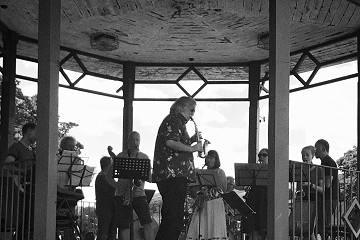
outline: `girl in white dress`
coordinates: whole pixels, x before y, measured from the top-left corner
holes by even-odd
[[[225,208],[223,200],[220,195],[226,191],[226,176],[224,171],[220,167],[220,161],[218,153],[214,150],[210,150],[205,159],[205,164],[209,170],[213,171],[218,177],[220,181],[218,183],[216,187],[203,186],[198,192],[198,196],[194,204],[194,211],[188,231],[186,240],[224,240],[228,239],[226,227]]]

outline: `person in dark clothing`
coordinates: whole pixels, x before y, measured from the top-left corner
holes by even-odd
[[[325,167],[325,176],[324,180],[325,184],[325,192],[323,195],[325,198],[324,202],[323,200],[318,201],[318,232],[322,237],[322,239],[325,239],[325,232],[326,228],[330,227],[331,223],[331,216],[335,211],[337,207],[338,189],[338,176],[337,165],[335,161],[329,156],[329,143],[323,139],[319,139],[315,144],[315,157],[321,159],[321,165]],[[325,210],[323,204],[323,202],[325,205]]]
[[[114,199],[115,187],[109,184],[105,177],[107,172],[111,166],[112,162],[111,157],[103,157],[100,159],[101,171],[97,176],[95,182],[96,206],[96,213],[98,217],[98,227],[97,240],[116,240],[116,227],[115,216]]]
[[[9,147],[7,156],[5,159],[6,168],[12,169],[14,171],[9,171],[10,175],[14,182],[17,188],[15,195],[19,196],[18,202],[9,202],[10,206],[12,204],[18,205],[17,213],[16,236],[17,239],[32,239],[34,224],[34,213],[35,191],[35,171],[36,157],[35,146],[37,138],[36,130],[37,126],[36,124],[31,122],[25,124],[22,128],[22,137],[19,141],[14,143]]]
[[[249,239],[253,240],[260,239],[266,239],[267,231],[267,207],[268,199],[267,190],[267,186],[251,186],[246,195],[245,194],[246,202],[256,213],[254,214],[250,214],[246,219],[244,225],[245,232],[249,233]],[[268,156],[269,152],[267,148],[264,148],[259,151],[258,156],[258,164],[268,164]]]
[[[156,236],[156,240],[177,240],[181,232],[183,226],[184,210],[184,206],[187,190],[187,183],[195,180],[195,172],[193,152],[202,151],[202,144],[198,143],[194,145],[191,144],[196,142],[196,135],[190,138],[186,128],[186,123],[191,119],[195,112],[196,103],[194,99],[190,97],[181,97],[174,102],[170,109],[170,114],[164,119],[159,128],[155,145],[153,165],[153,182],[157,183],[158,188],[163,200],[163,204],[161,212],[162,220],[158,232]]]

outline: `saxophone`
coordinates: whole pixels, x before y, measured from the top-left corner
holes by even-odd
[[[195,131],[197,137],[196,141],[199,143],[202,143],[202,147],[203,151],[198,151],[198,157],[203,158],[205,158],[207,156],[208,150],[208,144],[210,144],[210,141],[206,140],[208,139],[203,139],[199,131],[196,123],[192,117],[189,119],[194,123]]]

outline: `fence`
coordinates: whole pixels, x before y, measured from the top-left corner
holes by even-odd
[[[318,235],[335,239],[345,239],[350,240],[359,238],[360,232],[360,215],[358,171],[314,165],[298,162],[290,161],[289,174],[289,239],[309,239]],[[31,239],[33,230],[34,204],[35,171],[33,162],[23,162],[19,164],[8,164],[2,167],[0,173],[0,214],[1,218],[0,225],[0,240],[17,239]],[[83,239],[87,235],[91,234],[96,235],[97,229],[97,218],[95,213],[96,205],[92,202],[79,201],[75,210],[76,219]],[[151,214],[156,222],[160,224],[160,203],[150,205]],[[333,179],[333,184],[328,185],[325,189],[327,179]]]
[[[0,228],[1,231],[0,236],[2,240],[12,239],[16,236],[16,239],[31,239],[33,232],[34,205],[35,167],[34,162],[28,161],[24,161],[26,162],[7,164],[1,168],[0,175],[0,192],[1,196],[0,201],[0,217],[1,215]]]
[[[351,170],[309,164],[298,162],[290,161],[289,206],[289,236],[293,239],[313,239],[319,235],[324,239],[358,239],[360,228],[360,206],[358,202],[359,198],[359,189],[358,182],[359,172]]]

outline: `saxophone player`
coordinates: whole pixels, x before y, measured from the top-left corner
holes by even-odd
[[[194,116],[196,105],[196,101],[190,97],[181,97],[172,104],[169,115],[165,117],[159,128],[156,140],[155,146],[153,166],[153,182],[157,183],[157,186],[163,200],[162,215],[162,220],[155,240],[177,240],[182,230],[184,213],[184,206],[187,190],[187,182],[195,180],[195,171],[193,153],[195,152],[202,151],[202,143],[193,144],[197,139],[195,135],[190,138],[186,128],[186,123]]]

